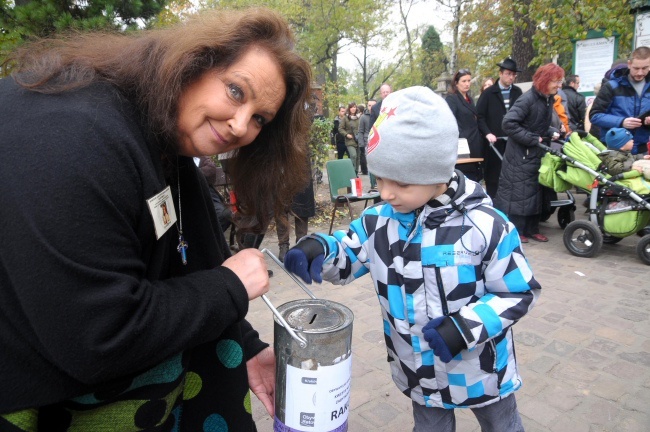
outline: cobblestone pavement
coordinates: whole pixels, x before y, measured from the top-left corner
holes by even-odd
[[[542,224],[541,231],[551,239],[548,243],[531,242],[524,245],[524,250],[543,289],[540,299],[533,311],[514,326],[517,354],[524,384],[516,395],[526,431],[581,432],[650,432],[650,347],[648,311],[650,307],[650,266],[644,265],[636,255],[637,236],[628,237],[615,245],[605,245],[595,258],[573,257],[562,244],[562,230],[553,216],[550,221]],[[354,312],[352,351],[353,370],[349,427],[349,432],[382,431],[411,431],[413,425],[410,400],[399,392],[390,378],[378,302],[369,275],[346,286],[323,284],[310,286],[316,296],[344,304]],[[308,297],[269,257],[269,266],[274,272],[268,297],[276,307],[289,301]],[[273,342],[273,315],[261,298],[252,302],[247,317],[267,342]],[[475,432],[481,430],[470,410],[456,410],[458,432]],[[260,432],[272,431],[272,419],[253,395],[253,413]],[[261,246],[277,254],[277,240],[274,232],[269,232]],[[338,216],[335,225],[342,229],[350,222],[347,216]],[[327,232],[328,226],[310,226],[310,231]],[[578,203],[577,219],[585,219],[584,210]],[[355,204],[355,216],[359,215],[363,204]],[[578,196],[579,204],[584,196]]]

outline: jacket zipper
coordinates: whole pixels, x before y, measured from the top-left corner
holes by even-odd
[[[440,268],[436,266],[435,269],[436,279],[438,287],[441,305],[444,316],[448,316],[449,312],[443,285],[442,276],[441,278]]]

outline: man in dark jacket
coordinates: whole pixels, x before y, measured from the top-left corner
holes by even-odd
[[[642,46],[633,51],[628,62],[628,67],[616,71],[612,74],[612,78],[603,85],[596,98],[590,111],[590,121],[601,127],[601,142],[610,128],[622,127],[631,131],[634,137],[634,146],[631,154],[647,154],[647,144],[650,137],[650,119],[647,115],[650,111],[650,78],[647,74],[650,70],[650,47]]]
[[[370,111],[370,124],[371,129],[377,119],[380,113],[382,105],[383,100],[392,92],[392,88],[390,84],[385,83],[380,86],[380,94],[382,99],[374,105]]]
[[[586,106],[585,97],[576,91],[580,85],[580,77],[577,75],[570,75],[566,78],[566,82],[563,87],[563,90],[566,96],[567,107],[569,118],[569,126],[572,131],[580,130],[584,130],[584,125]]]
[[[514,60],[508,58],[496,65],[500,67],[499,74],[499,80],[493,85],[484,91],[479,98],[476,107],[478,115],[478,125],[480,131],[487,141],[503,155],[505,151],[506,141],[497,138],[506,136],[501,126],[504,116],[523,91],[517,86],[513,85],[517,72],[521,71]],[[486,190],[490,197],[495,198],[498,187],[498,182],[501,169],[501,159],[493,150],[485,151],[485,156],[483,165]]]

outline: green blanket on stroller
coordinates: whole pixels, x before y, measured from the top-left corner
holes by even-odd
[[[566,162],[561,158],[548,152],[542,159],[539,171],[539,180],[542,185],[552,188],[557,192],[565,192],[573,186],[589,191],[593,189],[596,176],[570,162]],[[588,168],[598,172],[602,162],[598,155],[607,148],[596,138],[589,134],[582,138],[578,133],[574,132],[570,136],[568,141],[563,145],[562,152],[570,158],[584,165]],[[615,182],[630,189],[640,195],[650,195],[650,184],[638,171],[634,170],[625,174],[625,178]],[[609,174],[604,174],[604,178],[610,178]]]

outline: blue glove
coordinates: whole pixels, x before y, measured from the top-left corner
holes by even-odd
[[[447,344],[437,329],[447,317],[444,316],[433,319],[423,327],[422,331],[425,339],[429,344],[430,348],[433,350],[434,354],[440,358],[442,362],[447,363],[451,361],[453,356]]]
[[[323,281],[321,275],[324,259],[325,248],[321,242],[312,238],[307,238],[299,243],[288,251],[284,259],[284,268],[295,274],[308,284],[312,284],[312,279],[320,284]]]

